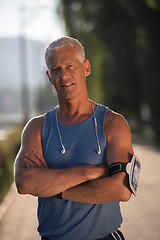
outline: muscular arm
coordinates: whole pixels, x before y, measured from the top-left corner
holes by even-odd
[[[99,179],[93,180],[86,183],[80,184],[80,185],[67,190],[63,192],[62,196],[66,199],[79,202],[86,203],[90,203],[97,204],[115,201],[127,201],[131,198],[131,193],[128,187],[128,182],[126,173],[117,173],[117,174]],[[133,154],[133,151],[131,143],[131,136],[130,131],[128,125],[122,116],[113,112],[109,111],[106,118],[105,123],[105,128],[107,144],[106,158],[109,166],[115,162],[129,162]]]
[[[18,192],[22,194],[30,194],[35,196],[44,197],[49,197],[57,194],[58,193],[66,190],[84,182],[103,176],[105,171],[103,167],[83,166],[65,169],[53,169],[49,168],[44,158],[41,156],[40,161],[33,152],[33,150],[37,152],[43,157],[41,142],[41,134],[44,116],[40,116],[31,120],[26,126],[22,134],[22,140],[21,147],[15,161],[15,180]],[[27,160],[27,153],[31,161]]]

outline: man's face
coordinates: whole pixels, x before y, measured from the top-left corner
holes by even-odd
[[[51,83],[55,88],[57,92],[59,100],[65,100],[69,101],[74,99],[77,97],[83,96],[83,91],[86,91],[86,78],[90,73],[90,65],[88,61],[83,61],[85,62],[80,61],[78,55],[73,46],[65,46],[65,47],[55,50],[49,52],[46,60],[49,71],[47,72],[49,79]]]

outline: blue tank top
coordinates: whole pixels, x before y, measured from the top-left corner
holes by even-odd
[[[45,236],[52,240],[93,240],[101,238],[118,229],[122,223],[122,219],[120,211],[119,202],[114,202],[102,204],[89,204],[79,203],[62,199],[58,199],[54,195],[53,197],[43,198],[39,198],[38,213],[39,226],[38,230],[41,236]],[[66,150],[66,154],[61,154],[61,149],[62,149],[56,125],[56,108],[48,112],[45,117],[42,132],[42,145],[44,157],[51,168],[59,169],[83,165],[92,165],[107,164],[106,159],[106,149],[107,145],[104,133],[104,121],[106,114],[108,108],[107,108],[102,105],[97,105],[95,112],[98,126],[97,127],[99,141],[102,151],[100,155],[97,154],[97,141],[95,132],[94,119],[93,114],[85,121],[77,125],[69,126],[64,126],[58,122],[59,127],[63,142]]]

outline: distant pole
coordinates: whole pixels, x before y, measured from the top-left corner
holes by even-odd
[[[29,118],[29,95],[28,82],[28,78],[27,55],[27,43],[25,34],[26,26],[26,22],[25,15],[26,11],[25,7],[25,3],[21,3],[24,5],[21,5],[19,9],[20,23],[20,27],[19,46],[19,50],[20,68],[20,72],[21,90],[21,95],[22,113],[23,117],[22,122],[22,124],[26,124]]]
[[[25,124],[28,120],[30,116],[30,102],[29,95],[28,76],[28,68],[27,53],[27,49],[26,30],[26,26],[27,22],[26,15],[27,10],[33,11],[47,7],[48,3],[49,5],[50,0],[38,0],[37,7],[29,7],[29,5],[26,9],[25,0],[20,0],[22,1],[21,5],[19,9],[20,31],[19,42],[19,51],[20,67],[20,71],[21,91],[21,96],[22,112],[23,116],[22,123]],[[31,19],[33,18],[31,17],[30,17]],[[35,13],[34,16],[35,18]]]

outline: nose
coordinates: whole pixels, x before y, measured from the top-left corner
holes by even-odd
[[[61,69],[60,72],[59,76],[61,80],[65,80],[68,74],[66,70],[65,69]]]

